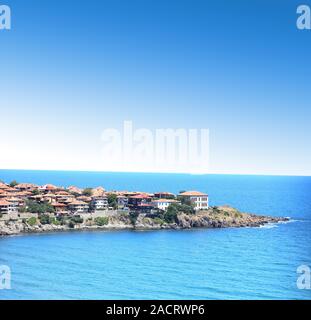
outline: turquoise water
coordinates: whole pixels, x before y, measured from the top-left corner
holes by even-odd
[[[197,189],[209,193],[212,204],[230,204],[242,210],[268,214],[292,217],[293,221],[285,224],[271,225],[261,228],[226,229],[208,230],[135,232],[131,231],[109,232],[75,232],[7,237],[0,238],[0,264],[10,265],[12,273],[12,290],[0,290],[0,299],[66,299],[83,298],[106,299],[303,299],[311,299],[311,290],[298,290],[296,284],[297,277],[296,268],[303,263],[311,266],[311,177],[230,176],[218,175],[202,176],[155,174],[106,174],[67,172],[54,172],[6,171],[0,170],[0,179],[7,181],[15,179],[19,181],[32,182],[43,184],[48,182],[66,186],[75,184],[81,187],[102,185],[108,189],[121,189],[155,191],[162,190],[176,192],[185,189]]]

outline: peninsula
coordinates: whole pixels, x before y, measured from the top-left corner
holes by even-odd
[[[148,193],[135,191],[107,191],[102,187],[81,189],[74,186],[66,188],[49,184],[42,186],[26,183],[19,183],[12,181],[9,185],[0,181],[0,235],[13,235],[23,233],[31,233],[55,231],[103,229],[107,230],[119,230],[123,229],[142,230],[173,229],[207,228],[246,227],[257,227],[269,223],[275,223],[288,220],[288,218],[257,215],[241,212],[229,206],[209,206],[209,199],[207,194],[197,191],[182,191],[177,195],[167,192]]]

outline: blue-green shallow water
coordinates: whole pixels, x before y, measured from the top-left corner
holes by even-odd
[[[209,193],[212,204],[228,203],[244,210],[275,215],[290,216],[295,220],[289,223],[257,228],[177,231],[123,232],[73,232],[9,237],[0,238],[0,264],[10,265],[12,272],[12,290],[0,290],[0,299],[66,299],[83,298],[106,299],[303,299],[311,299],[311,291],[297,289],[296,282],[297,278],[296,269],[301,264],[311,265],[311,177],[230,176],[216,175],[206,176],[131,174],[105,174],[66,172],[50,172],[4,171],[0,170],[0,179],[7,181],[13,180],[34,182],[42,184],[48,182],[65,186],[75,184],[82,187],[102,185],[109,189],[137,189],[149,191],[165,190],[176,192],[183,189],[198,189]]]

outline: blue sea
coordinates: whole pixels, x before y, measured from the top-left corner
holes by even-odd
[[[257,228],[225,229],[203,229],[179,231],[127,231],[73,232],[33,235],[24,235],[0,238],[0,265],[8,265],[11,270],[11,290],[0,290],[0,299],[311,299],[311,290],[298,289],[296,283],[298,277],[297,268],[301,265],[311,266],[311,177],[219,175],[146,174],[44,171],[30,171],[0,170],[0,180],[7,182],[15,179],[20,182],[30,182],[40,184],[50,183],[63,186],[95,187],[101,185],[108,190],[170,191],[176,193],[182,190],[200,190],[209,194],[211,205],[229,204],[243,211],[277,216],[292,217],[290,222]]]

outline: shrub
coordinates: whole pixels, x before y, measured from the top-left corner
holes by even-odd
[[[68,224],[69,229],[70,228],[74,228],[75,226],[74,222],[70,221]]]
[[[154,222],[161,225],[165,223],[166,222],[162,219],[158,217],[155,217],[153,220]]]
[[[59,216],[55,219],[57,220],[58,224],[63,225],[67,224],[66,223],[66,220],[64,216]]]
[[[76,223],[79,224],[83,223],[83,218],[82,218],[79,216],[73,216],[70,218],[70,222],[71,220],[75,225]]]
[[[41,215],[39,219],[41,224],[45,225],[46,224],[50,224],[51,222],[49,215],[48,215],[42,214],[44,215]]]
[[[54,217],[50,217],[50,223],[54,225],[59,225],[62,223],[59,221]]]
[[[28,225],[33,226],[36,224],[37,224],[37,219],[34,217],[32,217],[28,219],[27,222]]]
[[[109,218],[107,217],[96,217],[94,221],[96,225],[100,226],[107,225],[109,221]]]
[[[135,212],[131,212],[129,217],[130,219],[131,224],[134,226],[135,226],[137,219],[139,214]]]

